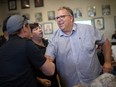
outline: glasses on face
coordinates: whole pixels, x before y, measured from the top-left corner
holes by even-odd
[[[56,20],[61,19],[63,19],[67,16],[72,16],[70,15],[62,15],[60,16],[59,16],[55,18]]]

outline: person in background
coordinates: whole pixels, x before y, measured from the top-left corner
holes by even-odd
[[[38,45],[36,46],[40,49],[41,55],[45,56],[44,55],[46,50],[46,48],[48,44],[48,40],[44,39],[43,37],[43,33],[41,28],[38,23],[34,23],[30,24],[30,25],[32,36],[32,41],[36,44],[34,45]],[[56,76],[57,78],[57,73],[56,73],[52,76],[47,76],[44,74],[39,70],[40,71],[36,70],[34,72],[34,76],[36,77],[38,85],[38,87],[59,87],[59,85]]]
[[[104,55],[103,50],[101,45],[98,45],[97,50],[97,54],[99,61],[102,66],[104,65]]]
[[[6,25],[7,21],[8,20],[10,16],[9,16],[3,21],[3,25],[2,32],[3,30],[3,35],[0,36],[0,47],[7,42],[5,41],[8,41],[8,34],[6,29]]]
[[[5,44],[1,47],[0,48],[0,87],[37,87],[36,81],[35,80],[33,76],[32,70],[32,66],[39,70],[40,70],[45,74],[49,76],[53,75],[55,71],[55,67],[54,63],[50,62],[50,61],[40,54],[40,50],[33,42],[30,38],[31,38],[31,32],[29,24],[29,21],[25,18],[19,15],[13,15],[7,20],[6,27],[9,37],[9,39],[6,44]]]
[[[112,39],[116,39],[116,30],[115,32],[112,36]]]
[[[60,7],[58,10],[56,20],[59,27],[58,31],[57,29],[56,31],[48,41],[49,43],[47,47],[45,55],[50,61],[54,61],[54,59],[56,60],[56,64],[59,78],[60,78],[60,81],[61,87],[73,87],[74,85],[83,84],[87,84],[91,83],[94,79],[98,77],[102,71],[102,68],[104,73],[107,72],[111,72],[112,68],[111,63],[111,48],[109,40],[103,35],[100,34],[98,29],[95,29],[93,26],[84,24],[78,24],[74,23],[74,17],[73,12],[70,8],[66,7]],[[101,45],[103,48],[105,61],[103,67],[100,65],[97,55],[96,45]]]

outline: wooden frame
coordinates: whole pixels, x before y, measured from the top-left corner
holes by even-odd
[[[48,20],[55,20],[55,11],[48,11],[47,16],[48,14]]]
[[[82,8],[78,8],[74,9],[73,13],[74,11],[74,17],[77,18],[81,18],[82,16]]]
[[[44,23],[43,26],[45,36],[46,35],[52,34],[53,32],[53,24],[50,22],[46,23]]]
[[[101,29],[99,30],[104,29],[104,18],[102,17],[97,17],[99,18],[94,18],[94,25],[96,29]]]
[[[26,18],[30,20],[30,14],[29,13],[26,13],[22,14],[22,16],[26,16]]]
[[[42,13],[40,12],[36,13],[35,14],[35,18],[36,22],[42,22],[43,20]]]
[[[114,16],[114,21],[115,27],[116,29],[116,16]]]
[[[43,7],[44,5],[44,1],[42,0],[34,0],[34,3],[35,7]]]
[[[21,0],[21,8],[23,9],[30,8],[30,4],[29,0]]]
[[[110,15],[111,13],[110,5],[102,5],[102,15],[106,16],[104,15]]]
[[[88,17],[92,17],[96,16],[96,7],[94,6],[89,6],[88,9]]]
[[[17,8],[16,0],[8,0],[8,9],[11,10],[16,10]]]

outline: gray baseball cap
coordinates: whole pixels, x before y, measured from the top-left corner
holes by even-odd
[[[20,15],[12,15],[8,20],[6,26],[8,34],[11,34],[18,30],[22,28],[24,24],[29,23],[29,20],[24,17]]]

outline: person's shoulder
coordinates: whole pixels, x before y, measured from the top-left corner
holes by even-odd
[[[2,34],[0,37],[0,43],[4,43],[6,40],[6,39]]]
[[[81,27],[88,28],[93,28],[93,26],[88,24],[83,24],[77,23],[77,26],[83,28]]]
[[[46,46],[48,43],[48,39],[44,38],[42,38],[42,40]]]
[[[94,26],[87,24],[77,24],[77,28],[81,31],[91,31],[95,29]]]
[[[60,36],[61,35],[61,31],[62,30],[58,29],[51,35],[51,38],[56,38]]]
[[[0,39],[4,38],[3,34],[2,36],[1,34]]]

